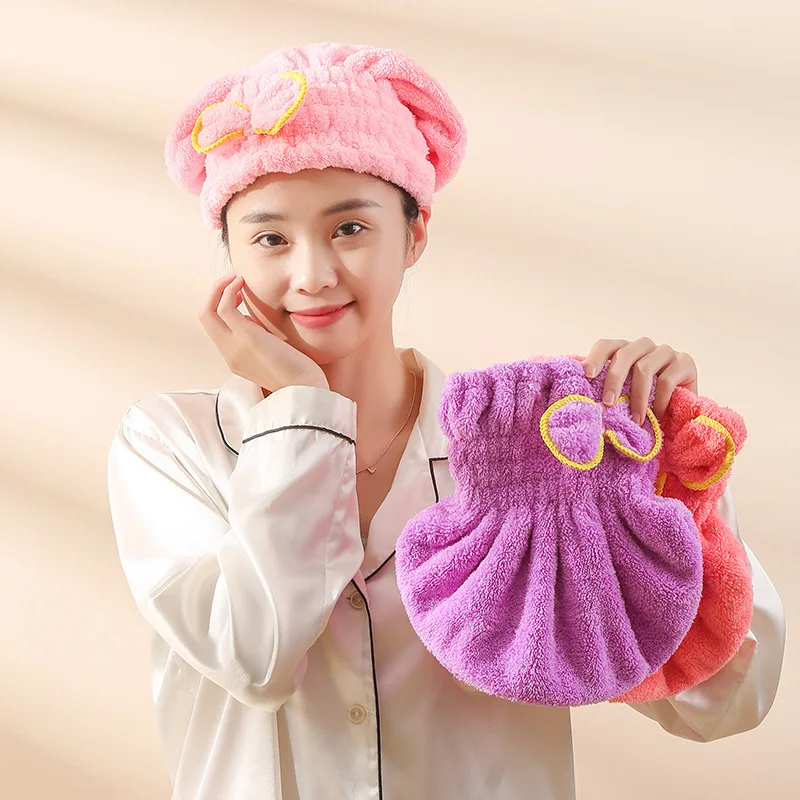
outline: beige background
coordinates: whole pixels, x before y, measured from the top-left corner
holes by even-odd
[[[797,484],[800,435],[788,416],[798,394],[800,157],[800,7],[795,0],[556,3],[515,0],[398,0],[388,3],[329,0],[310,2],[99,0],[4,0],[0,13],[0,342],[3,370],[0,591],[0,797],[116,800],[169,798],[148,690],[148,630],[135,609],[120,569],[107,510],[105,468],[110,437],[127,404],[150,391],[214,387],[226,379],[224,365],[195,318],[222,256],[201,225],[196,202],[168,182],[162,164],[163,139],[173,119],[203,83],[217,73],[254,62],[276,47],[320,39],[399,47],[422,62],[448,87],[472,134],[464,170],[435,204],[431,247],[405,288],[396,314],[397,344],[414,344],[451,371],[541,353],[585,352],[597,338],[648,336],[692,353],[700,368],[700,390],[743,413],[751,435],[731,477],[742,530],[782,594],[790,619],[800,608]],[[781,688],[774,708],[760,729],[707,746],[676,740],[627,708],[603,706],[575,711],[578,790],[580,799],[800,797],[798,646],[790,634]]]

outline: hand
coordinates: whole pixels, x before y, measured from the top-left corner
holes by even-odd
[[[258,384],[271,393],[288,385],[306,385],[328,389],[329,385],[325,374],[316,362],[238,310],[244,281],[242,277],[229,274],[215,283],[208,301],[198,315],[199,320],[230,368],[232,372]]]
[[[614,404],[619,398],[622,386],[629,374],[632,373],[630,409],[635,422],[641,425],[645,419],[653,379],[657,376],[656,391],[652,408],[657,418],[663,416],[675,387],[682,386],[697,394],[697,367],[693,358],[686,353],[676,351],[668,345],[657,346],[651,339],[643,337],[635,341],[602,339],[596,342],[584,362],[584,370],[587,377],[593,378],[601,371],[606,361],[610,359],[611,363],[604,382],[603,403],[609,406]]]

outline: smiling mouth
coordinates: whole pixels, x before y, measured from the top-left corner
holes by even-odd
[[[289,312],[291,314],[305,317],[318,316],[323,316],[334,313],[351,304],[350,302],[342,305],[332,306],[326,306],[315,309],[302,310]]]
[[[295,323],[303,327],[310,328],[318,328],[333,324],[346,315],[349,309],[355,301],[352,301],[342,306],[334,307],[328,307],[302,312],[290,312],[290,316]]]

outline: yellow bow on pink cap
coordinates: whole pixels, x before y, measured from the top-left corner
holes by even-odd
[[[251,124],[254,134],[275,136],[298,110],[304,99],[307,91],[307,79],[298,71],[287,71],[277,77],[271,92],[266,93],[266,101],[252,111],[242,102],[235,100],[226,100],[208,105],[198,116],[191,134],[192,145],[198,153],[207,153],[232,139],[244,136],[247,126]]]

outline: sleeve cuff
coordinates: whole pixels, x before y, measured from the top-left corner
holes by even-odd
[[[252,407],[242,437],[244,444],[251,437],[262,435],[271,431],[291,427],[312,428],[330,432],[354,443],[356,434],[356,403],[350,399],[330,390],[305,385],[293,385],[284,387],[274,392]]]

